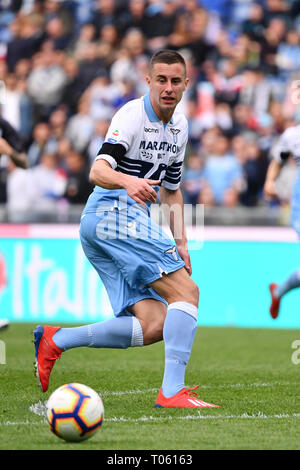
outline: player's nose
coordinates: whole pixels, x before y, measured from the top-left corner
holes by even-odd
[[[173,86],[171,81],[169,81],[166,83],[165,92],[170,94],[171,93],[173,92]]]

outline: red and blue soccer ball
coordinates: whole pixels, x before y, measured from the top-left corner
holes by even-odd
[[[51,431],[57,436],[67,441],[76,442],[86,440],[96,433],[101,428],[104,417],[104,410],[103,403],[99,395],[92,389],[85,385],[77,383],[71,383],[62,386],[55,390],[49,398],[46,405],[47,417]]]

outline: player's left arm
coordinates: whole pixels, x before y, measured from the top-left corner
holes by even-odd
[[[276,160],[272,160],[268,168],[266,177],[263,190],[266,197],[272,199],[272,198],[276,197],[277,193],[275,183],[281,171],[283,164],[280,162]]]
[[[182,194],[180,188],[173,190],[168,189],[162,186],[160,189],[160,198],[163,210],[168,222],[175,241],[178,252],[181,257],[185,263],[185,268],[190,276],[192,273],[191,262],[189,252],[188,254],[187,241],[184,220],[184,207]]]
[[[280,136],[279,140],[271,150],[272,161],[269,165],[266,176],[263,190],[266,197],[271,199],[276,197],[277,193],[275,183],[281,172],[282,168],[285,164],[292,153],[291,151],[290,142],[291,142],[290,129],[288,129]]]

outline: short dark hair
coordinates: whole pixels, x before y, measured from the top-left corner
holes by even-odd
[[[170,64],[179,63],[183,65],[185,74],[186,74],[186,64],[184,59],[182,55],[176,51],[172,50],[164,49],[166,50],[161,50],[154,53],[150,61],[150,72],[152,71],[153,67],[156,63],[161,63]]]

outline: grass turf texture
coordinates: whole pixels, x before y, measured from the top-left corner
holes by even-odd
[[[164,355],[163,343],[145,347],[122,350],[81,348],[67,351],[56,364],[52,373],[48,393],[42,394],[33,373],[34,351],[31,332],[35,325],[13,323],[7,330],[0,332],[0,339],[6,344],[6,364],[0,364],[0,450],[11,450],[163,450],[231,450],[300,449],[300,415],[299,392],[300,365],[292,364],[292,342],[300,339],[300,330],[265,330],[199,327],[186,375],[186,385],[191,386],[199,384],[199,398],[210,403],[219,404],[221,408],[183,409],[159,409],[153,407],[162,379]],[[61,385],[69,382],[80,382],[93,388],[103,397],[105,416],[103,428],[90,439],[81,443],[66,443],[51,433],[43,416],[29,410],[33,404],[36,411],[42,408],[50,394]]]

